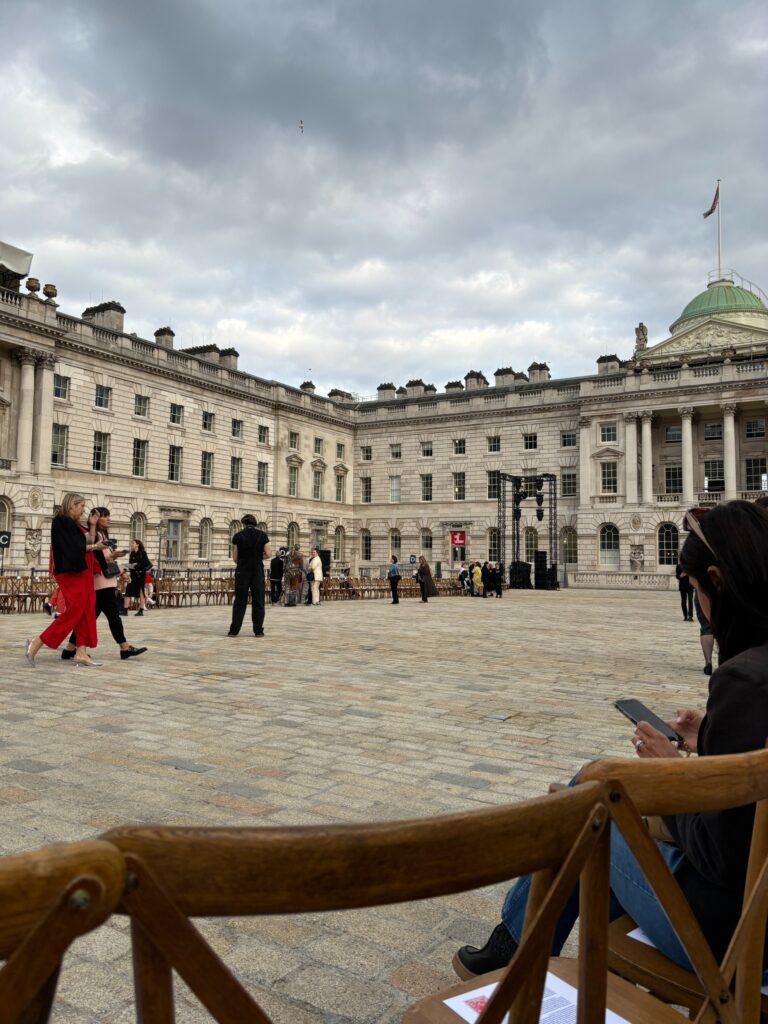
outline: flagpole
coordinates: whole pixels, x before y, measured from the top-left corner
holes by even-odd
[[[721,179],[717,179],[717,187],[719,200],[717,207],[718,241],[718,280],[722,280],[722,261],[721,257],[722,243],[721,218],[722,198],[722,194],[720,191],[721,183]]]

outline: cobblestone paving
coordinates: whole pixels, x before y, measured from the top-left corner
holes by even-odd
[[[635,696],[665,716],[681,704],[702,705],[707,694],[696,625],[682,622],[676,595],[564,590],[560,593],[512,592],[501,601],[457,598],[430,601],[331,603],[318,608],[268,609],[264,640],[246,634],[226,640],[229,608],[162,610],[125,620],[130,642],[151,647],[143,658],[121,663],[104,623],[100,623],[102,669],[80,670],[43,650],[33,671],[23,661],[22,639],[44,627],[42,615],[0,618],[0,820],[0,848],[4,853],[91,836],[119,823],[306,824],[412,817],[499,804],[541,794],[550,780],[566,780],[586,759],[630,753],[630,727],[610,705],[619,696]],[[498,915],[503,886],[439,900],[338,914],[203,923],[204,932],[277,1022],[390,1022],[398,1019],[410,1001],[453,981],[449,960],[458,943],[483,941]],[[126,921],[114,917],[104,928],[76,943],[65,962],[55,1023],[134,1021]],[[211,1020],[194,998],[179,986],[179,1023]]]

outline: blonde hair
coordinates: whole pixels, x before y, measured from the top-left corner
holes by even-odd
[[[80,501],[85,502],[85,497],[76,492],[66,492],[62,497],[57,514],[64,517],[69,516],[71,510],[74,505]]]

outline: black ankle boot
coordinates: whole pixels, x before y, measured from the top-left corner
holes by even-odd
[[[507,966],[515,953],[518,945],[512,937],[504,924],[500,923],[493,931],[485,945],[481,948],[474,947],[469,945],[461,947],[453,957],[453,969],[462,980],[469,980],[473,977],[491,972]]]

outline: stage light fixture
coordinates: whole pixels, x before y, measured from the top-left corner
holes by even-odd
[[[535,495],[535,498],[537,506],[542,506],[544,498],[543,493],[540,492]]]
[[[513,512],[513,516],[515,520],[516,521],[520,521],[521,517],[521,511],[519,507],[516,507]]]
[[[543,509],[539,507],[539,508],[536,509],[536,517],[538,521],[543,521],[544,513]]]
[[[543,478],[541,477],[536,477],[535,482],[535,486],[537,491],[541,491],[543,487]]]
[[[528,498],[528,494],[527,491],[523,490],[519,492],[519,500],[522,501],[526,500]]]

